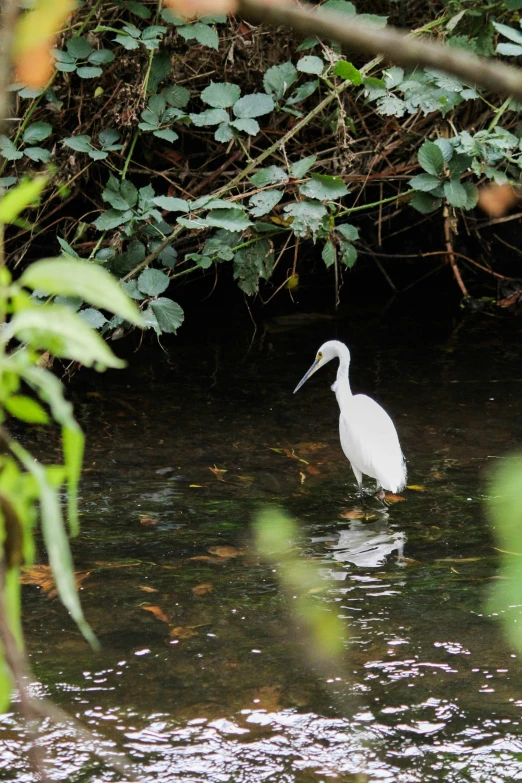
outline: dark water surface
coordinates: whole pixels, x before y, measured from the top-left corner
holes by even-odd
[[[496,574],[497,560],[482,510],[490,464],[520,444],[522,437],[520,324],[485,318],[447,323],[435,334],[430,324],[384,318],[359,320],[353,314],[349,322],[321,319],[298,325],[285,318],[260,328],[252,344],[250,324],[171,342],[164,357],[148,363],[145,348],[129,373],[76,378],[73,395],[88,442],[81,503],[83,532],[73,545],[84,610],[103,647],[101,654],[90,651],[58,601],[34,586],[24,587],[26,631],[37,694],[47,695],[90,728],[93,738],[78,737],[70,727],[46,724],[41,736],[51,779],[94,782],[123,779],[93,752],[126,754],[141,781],[226,781],[303,783],[309,781],[522,781],[522,672],[519,659],[503,639],[501,628],[484,610],[484,600]],[[409,485],[402,501],[367,521],[340,516],[358,505],[354,480],[338,443],[336,400],[329,388],[336,372],[333,363],[318,373],[293,397],[292,392],[322,342],[333,337],[352,345],[352,388],[373,395],[394,417],[409,464]],[[343,658],[326,669],[311,662],[306,637],[295,627],[272,567],[260,562],[251,544],[250,524],[258,506],[276,502],[299,520],[301,533],[295,551],[313,563],[325,586],[316,599],[344,620],[350,636]],[[34,781],[17,712],[0,721],[0,780]],[[42,431],[41,450],[50,449]]]

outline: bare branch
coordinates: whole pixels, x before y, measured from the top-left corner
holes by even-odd
[[[500,62],[494,61],[423,39],[415,39],[405,32],[392,27],[378,28],[339,13],[325,11],[320,13],[311,6],[303,3],[298,6],[285,2],[266,3],[261,0],[239,0],[239,12],[248,19],[257,23],[269,23],[289,26],[305,34],[334,40],[353,51],[383,55],[398,65],[408,68],[420,66],[442,70],[472,85],[477,85],[496,92],[522,99],[522,70]]]

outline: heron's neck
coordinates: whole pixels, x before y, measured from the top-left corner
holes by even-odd
[[[331,388],[335,393],[340,409],[343,407],[343,401],[352,396],[349,380],[349,356],[343,353],[339,357],[339,363],[336,381]]]

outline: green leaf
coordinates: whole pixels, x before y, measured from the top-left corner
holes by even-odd
[[[439,208],[441,204],[441,199],[423,192],[417,191],[410,202],[412,207],[423,214],[429,214]]]
[[[297,88],[292,95],[286,102],[285,106],[293,106],[311,96],[316,90],[318,88],[319,82],[318,80],[313,80],[304,83]]]
[[[203,197],[192,204],[192,209],[194,209],[196,203],[199,206],[203,206],[209,209],[219,209],[223,208],[228,209],[232,207],[245,211],[247,208],[240,203],[228,201],[224,199],[219,199],[207,196]]]
[[[159,196],[152,199],[153,203],[163,209],[173,212],[180,212],[185,213],[189,211],[188,202],[179,198],[167,196]]]
[[[336,225],[335,230],[343,236],[347,240],[352,242],[359,239],[359,233],[357,228],[351,224],[347,223],[346,224]]]
[[[310,74],[320,75],[323,70],[325,65],[324,61],[320,58],[316,56],[310,55],[306,55],[300,59],[297,63],[296,67],[298,71]]]
[[[169,106],[180,109],[184,109],[190,101],[190,93],[188,89],[179,85],[171,85],[163,90],[162,93]]]
[[[77,36],[69,39],[66,43],[67,52],[76,59],[86,59],[92,51],[92,47],[86,38],[82,36]]]
[[[292,62],[288,61],[279,65],[271,66],[265,73],[263,77],[263,83],[266,93],[271,94],[278,100],[282,98],[286,92],[298,79],[298,73]]]
[[[98,138],[100,145],[105,148],[113,145],[119,140],[120,136],[120,132],[114,129],[109,128],[100,132]]]
[[[409,180],[408,184],[413,188],[418,191],[422,191],[427,192],[431,191],[438,187],[440,183],[439,179],[433,175],[424,173],[416,176]]]
[[[399,86],[404,80],[404,71],[402,68],[395,66],[388,68],[383,72],[385,85],[388,90],[392,90]]]
[[[334,200],[348,194],[349,191],[342,179],[328,175],[312,174],[312,178],[307,182],[299,186],[299,191],[309,198],[316,199],[320,201]]]
[[[11,223],[15,221],[22,211],[36,202],[47,183],[47,176],[42,175],[29,180],[24,180],[11,189],[0,198],[0,223]]]
[[[470,210],[474,208],[478,202],[478,190],[475,184],[470,182],[461,183],[466,192],[467,196],[467,201],[463,208]]]
[[[348,16],[356,16],[356,9],[353,3],[346,0],[327,0],[318,10],[319,13],[326,11],[331,11],[337,13],[342,13]]]
[[[26,342],[32,349],[48,351],[61,358],[67,358],[89,367],[93,365],[118,368],[125,366],[125,363],[116,357],[101,337],[94,331],[75,313],[68,308],[60,305],[45,305],[38,307],[25,309],[16,314],[5,329],[2,336],[5,343],[14,337],[22,342]]]
[[[30,159],[36,162],[42,162],[47,163],[51,158],[51,152],[47,150],[40,147],[27,147],[24,151],[24,155]]]
[[[288,205],[284,207],[284,212],[288,215],[294,218],[292,225],[292,229],[295,235],[301,237],[305,237],[311,234],[315,241],[316,234],[322,226],[323,218],[328,214],[326,206],[318,202],[303,201]]]
[[[219,125],[214,133],[214,137],[218,142],[225,143],[229,142],[230,140],[234,138],[234,133],[229,123],[225,122]]]
[[[208,228],[210,224],[208,223],[206,219],[200,218],[196,218],[190,219],[181,217],[177,217],[177,224],[189,229],[198,230]]]
[[[64,139],[63,144],[68,147],[77,151],[86,153],[90,153],[92,150],[91,141],[91,137],[88,135],[81,135],[77,136],[71,137]]]
[[[237,208],[232,208],[226,209],[214,209],[209,212],[206,219],[207,225],[214,226],[232,231],[243,231],[251,225],[251,221],[246,216],[242,210]]]
[[[265,215],[270,212],[275,205],[282,199],[284,192],[279,190],[271,189],[255,194],[249,199],[250,213],[253,217],[260,217]]]
[[[505,56],[520,56],[522,53],[522,46],[517,44],[503,43],[499,43],[495,51],[497,54],[501,54]]]
[[[180,305],[168,298],[160,297],[150,303],[150,307],[156,318],[159,326],[162,332],[175,334],[177,330],[183,322],[184,318],[184,313]]]
[[[330,267],[335,263],[336,257],[336,250],[335,246],[329,238],[325,243],[322,250],[322,259],[324,262],[326,267]]]
[[[37,392],[41,399],[50,406],[53,417],[62,427],[62,444],[65,466],[67,470],[68,492],[68,516],[71,533],[76,536],[78,528],[77,493],[83,457],[84,441],[83,432],[74,418],[72,405],[64,396],[63,384],[51,373],[33,365],[25,369],[23,375],[25,381]]]
[[[102,75],[103,72],[101,68],[96,66],[79,66],[76,70],[77,75],[81,78],[85,79],[89,79],[96,78]]]
[[[230,122],[230,125],[239,131],[243,131],[251,135],[255,135],[260,132],[260,128],[259,124],[256,119],[246,118],[241,119],[237,119]]]
[[[465,189],[458,179],[453,179],[448,182],[445,182],[443,188],[445,197],[451,205],[457,208],[465,207],[468,199],[467,193]]]
[[[232,106],[238,101],[241,92],[240,88],[236,84],[226,83],[218,83],[211,81],[209,86],[204,89],[201,94],[201,100],[208,105],[214,108],[220,108],[224,109]]]
[[[471,156],[463,154],[455,154],[448,163],[447,167],[452,177],[458,177],[465,172],[471,167],[473,160]]]
[[[49,416],[39,403],[33,399],[24,395],[12,395],[2,402],[6,410],[13,416],[25,422],[39,424],[45,424],[49,422]]]
[[[425,141],[419,150],[418,155],[419,165],[429,174],[434,175],[438,175],[442,174],[444,166],[444,159],[443,154],[438,145],[430,141]]]
[[[216,108],[218,109],[208,109],[198,114],[192,113],[189,116],[192,122],[198,127],[210,126],[217,125],[221,123],[227,123],[229,119],[228,113],[223,109]]]
[[[58,592],[63,603],[77,624],[85,638],[94,648],[98,649],[99,645],[84,617],[77,593],[71,554],[62,516],[58,491],[48,480],[44,467],[17,443],[13,442],[12,450],[28,472],[35,478],[38,488],[43,537]]]
[[[11,140],[6,137],[2,135],[0,138],[0,154],[8,160],[17,160],[23,158],[23,152],[17,149]]]
[[[195,40],[202,45],[217,50],[219,49],[219,40],[217,32],[211,27],[202,23],[197,23],[190,25],[186,25],[182,27],[178,27],[178,33],[187,40]]]
[[[233,263],[234,269],[234,277],[238,282],[239,287],[248,295],[254,295],[258,290],[260,278],[268,279],[272,272],[274,259],[272,245],[266,238],[246,247],[240,248],[235,254]]]
[[[178,139],[179,135],[174,131],[170,129],[162,129],[153,131],[153,135],[158,138],[165,140],[172,143]]]
[[[127,209],[124,213],[116,209],[106,209],[92,224],[100,231],[107,231],[112,228],[118,228],[131,220],[135,216],[131,209]]]
[[[165,291],[168,287],[170,283],[170,279],[165,273],[158,269],[148,268],[141,273],[137,280],[138,287],[141,292],[149,296],[157,296]]]
[[[357,251],[353,244],[345,241],[341,241],[340,245],[341,253],[341,260],[348,268],[352,268],[356,262],[357,256]]]
[[[333,69],[334,74],[338,76],[344,80],[349,81],[356,86],[360,86],[363,82],[360,71],[350,62],[343,60],[339,60],[335,65]]]
[[[111,50],[107,49],[99,49],[94,51],[90,54],[88,58],[88,62],[95,65],[109,64],[115,60],[115,56]],[[170,66],[170,60],[169,63]]]
[[[24,143],[32,145],[42,141],[50,136],[52,132],[52,126],[46,122],[35,122],[27,127],[23,134],[23,139]]]
[[[79,316],[88,323],[91,327],[95,329],[99,329],[108,323],[108,319],[98,310],[94,308],[87,308],[79,311]]]
[[[150,19],[152,15],[152,11],[142,3],[135,0],[126,0],[126,6],[129,11],[143,19]]]
[[[286,172],[279,166],[273,165],[259,170],[250,177],[250,181],[257,187],[259,188],[274,184],[283,184],[288,182],[289,178]]]
[[[313,155],[308,157],[303,158],[293,163],[290,168],[290,176],[295,179],[300,179],[304,177],[317,160],[317,155]]]
[[[129,180],[123,179],[120,184],[120,193],[129,207],[130,208],[134,207],[138,201],[138,190]]]
[[[454,152],[454,148],[448,139],[442,137],[435,140],[434,142],[440,149],[443,155],[444,160],[446,163],[452,159]]]
[[[106,188],[102,194],[102,199],[111,205],[114,209],[119,211],[123,211],[127,210],[129,206],[123,197],[119,193]]]
[[[68,255],[74,258],[80,258],[78,254],[66,241],[66,240],[61,237],[57,236],[57,240],[60,245],[66,256]]]
[[[31,264],[24,272],[19,280],[20,284],[28,288],[40,290],[52,295],[77,296],[86,302],[119,315],[129,322],[139,326],[141,322],[139,311],[134,304],[122,290],[117,281],[104,269],[96,264],[62,256],[57,258],[44,259]]]
[[[377,100],[377,108],[380,115],[387,116],[403,117],[407,110],[407,103],[394,94],[386,94]]]
[[[273,110],[275,106],[273,98],[265,93],[255,93],[246,95],[238,100],[233,107],[233,112],[236,117],[241,119],[248,118],[253,118],[267,114]]]
[[[493,27],[504,36],[517,44],[522,44],[522,32],[504,24],[493,21]]]

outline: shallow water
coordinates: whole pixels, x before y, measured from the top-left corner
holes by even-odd
[[[34,586],[24,587],[26,639],[35,676],[34,692],[51,698],[91,729],[91,738],[78,737],[71,727],[44,722],[40,737],[51,779],[93,782],[123,779],[109,764],[111,752],[130,761],[138,780],[317,782],[335,777],[344,781],[522,781],[522,674],[519,657],[509,648],[496,621],[486,616],[484,602],[498,564],[483,514],[489,464],[520,444],[522,434],[520,329],[516,322],[461,321],[437,333],[404,321],[375,321],[370,330],[322,319],[297,327],[281,318],[251,340],[248,323],[210,338],[172,341],[164,358],[149,365],[140,353],[132,371],[99,378],[85,374],[75,383],[75,404],[89,441],[82,490],[82,533],[73,545],[84,610],[102,644],[102,653],[91,652],[57,600]],[[357,506],[356,486],[338,442],[336,400],[329,390],[336,369],[329,365],[292,396],[322,340],[346,339],[352,346],[352,387],[375,397],[393,415],[409,463],[409,488],[384,516],[376,504],[370,520],[342,518]],[[341,618],[349,635],[342,658],[326,665],[314,660],[306,635],[297,627],[273,569],[260,560],[251,543],[250,524],[258,507],[275,502],[300,520],[297,555],[312,562],[325,587],[316,598]],[[34,781],[27,760],[27,741],[16,711],[0,721],[0,780]],[[43,432],[37,449],[52,451]]]

